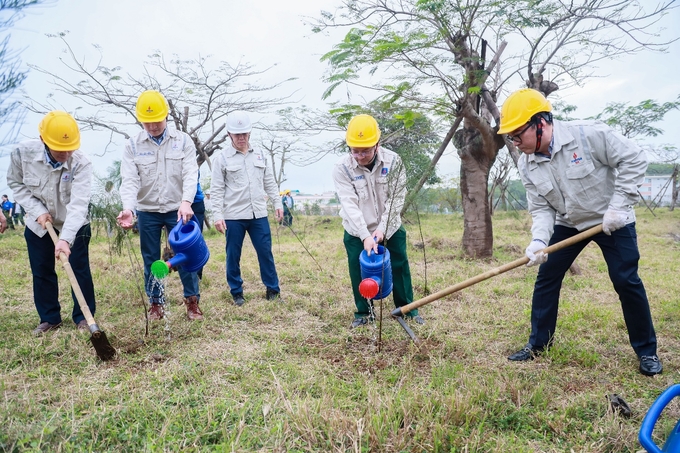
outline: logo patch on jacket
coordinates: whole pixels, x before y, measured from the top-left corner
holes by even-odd
[[[386,176],[388,174],[388,170],[389,171],[387,167],[383,167],[381,170],[381,174],[382,176]]]
[[[358,175],[360,176],[355,176],[355,181],[361,180],[365,178],[364,177],[363,175]]]
[[[71,180],[71,174],[69,173],[63,173],[61,178],[62,182],[70,182]]]
[[[572,158],[571,163],[576,165],[582,162],[583,158],[579,156],[578,156],[576,152],[574,152]]]

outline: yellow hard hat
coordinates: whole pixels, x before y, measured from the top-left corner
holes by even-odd
[[[155,90],[147,90],[140,94],[137,101],[136,108],[136,114],[137,120],[143,123],[153,123],[162,121],[167,118],[169,110],[168,102],[164,96],[159,92]]]
[[[289,189],[287,189],[282,193],[286,194],[290,194],[291,192],[291,190]]]
[[[354,148],[366,148],[371,147],[378,143],[381,133],[377,121],[372,116],[365,114],[354,116],[349,122],[346,135],[346,142],[349,147]]]
[[[540,112],[550,112],[552,109],[550,102],[546,99],[544,95],[537,90],[526,88],[513,92],[506,100],[501,108],[500,123],[500,127],[497,134],[506,134],[518,129],[530,121],[533,116]]]
[[[67,152],[74,151],[80,148],[80,133],[78,125],[74,118],[66,112],[54,110],[48,113],[41,121],[38,127],[40,136],[49,149],[56,152]]]

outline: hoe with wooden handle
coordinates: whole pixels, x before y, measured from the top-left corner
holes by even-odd
[[[59,257],[69,278],[71,285],[73,291],[90,330],[91,334],[90,340],[99,358],[104,361],[110,360],[114,358],[116,354],[116,350],[112,347],[105,334],[97,325],[90,311],[71,266],[65,253],[61,252]],[[59,239],[51,223],[46,221],[46,227],[55,245],[58,243]]]
[[[414,342],[418,342],[413,333],[406,325],[403,321],[403,316],[409,312],[446,296],[483,281],[528,263],[530,258],[524,257],[468,279],[462,282],[439,291],[416,301],[393,310],[391,314],[405,329],[408,335],[412,338]],[[577,243],[596,234],[602,232],[602,225],[597,225],[574,236],[552,245],[545,248],[541,252],[548,254]]]

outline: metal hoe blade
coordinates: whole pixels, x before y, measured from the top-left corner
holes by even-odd
[[[419,344],[420,342],[413,331],[410,328],[403,317],[401,316],[393,316],[399,323],[409,336],[415,344]]]

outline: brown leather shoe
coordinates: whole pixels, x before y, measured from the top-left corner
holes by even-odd
[[[33,330],[33,334],[36,335],[40,335],[49,331],[54,330],[60,327],[61,323],[56,324],[52,324],[48,322],[42,322]]]
[[[149,320],[153,321],[163,319],[165,315],[164,310],[163,304],[152,303],[148,313],[148,316]]]
[[[202,312],[199,307],[198,302],[198,297],[194,295],[195,296],[190,296],[184,299],[184,302],[187,308],[187,316],[189,320],[203,320],[203,316]]]
[[[89,334],[89,327],[87,321],[84,319],[77,323],[77,328],[79,331],[88,332]]]

